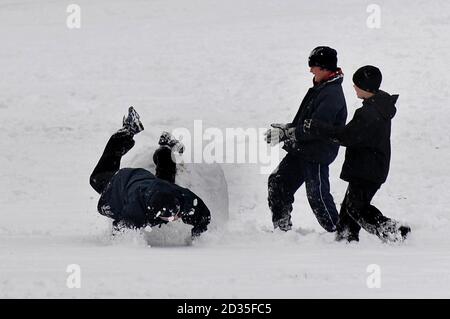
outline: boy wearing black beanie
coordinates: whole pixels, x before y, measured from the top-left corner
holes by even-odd
[[[382,215],[380,211],[370,203],[376,192],[386,180],[389,170],[391,150],[390,140],[391,128],[391,121],[396,112],[395,104],[399,95],[391,95],[379,89],[382,79],[381,71],[376,67],[368,65],[357,70],[353,76],[354,87],[358,98],[363,99],[363,104],[361,108],[357,109],[352,120],[344,127],[337,127],[312,119],[305,120],[303,129],[305,133],[325,139],[347,147],[345,158],[341,174],[341,178],[349,183],[343,203],[341,207],[337,229],[336,240],[358,241],[360,228],[362,228],[386,242],[392,242],[404,240],[409,233],[410,228]]]

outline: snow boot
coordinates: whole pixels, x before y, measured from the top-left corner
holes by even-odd
[[[171,134],[168,132],[164,131],[161,135],[158,144],[161,146],[168,146],[171,150],[180,153],[178,154],[182,154],[184,151],[184,145]]]
[[[128,110],[128,115],[123,117],[123,128],[130,132],[133,136],[140,132],[144,130],[144,127],[140,120],[140,116],[139,115],[133,107],[134,106],[130,106]]]
[[[402,240],[405,240],[408,236],[411,231],[411,228],[408,226],[402,225],[404,226],[400,226],[399,229],[398,229],[402,238]]]
[[[354,242],[359,242],[359,235],[357,234],[353,234],[347,231],[338,231],[336,234],[335,240],[339,242],[344,241],[349,242],[347,243]]]
[[[292,229],[292,227],[291,216],[289,215],[274,221],[273,220],[274,229],[278,228],[281,230],[286,232]]]
[[[411,230],[408,226],[401,225],[396,221],[392,219],[388,219],[380,225],[380,226],[377,230],[377,236],[384,242],[400,242],[406,239]]]

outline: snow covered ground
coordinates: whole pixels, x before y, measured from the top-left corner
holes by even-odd
[[[339,1],[255,0],[244,1],[118,0],[76,1],[81,8],[81,29],[67,29],[66,22],[68,1],[44,0],[0,0],[0,128],[0,297],[175,298],[204,298],[415,297],[450,297],[450,201],[449,197],[450,129],[449,119],[450,3],[446,1],[376,1],[381,9],[381,29],[369,29],[366,24],[368,2],[356,0]],[[384,74],[383,89],[400,95],[392,135],[393,153],[390,177],[373,201],[387,215],[408,222],[414,230],[410,239],[402,245],[387,245],[363,233],[359,244],[334,243],[333,236],[320,229],[307,204],[303,187],[297,192],[293,218],[295,231],[288,233],[271,233],[270,213],[267,206],[266,174],[259,174],[259,166],[250,164],[223,164],[229,195],[230,222],[207,233],[191,246],[149,247],[141,234],[132,231],[113,241],[108,234],[109,222],[95,212],[98,196],[88,185],[88,178],[110,134],[117,129],[128,106],[134,105],[142,117],[146,130],[136,137],[136,146],[123,163],[156,142],[160,131],[183,127],[192,128],[194,120],[203,120],[203,127],[230,128],[259,128],[291,119],[311,82],[306,61],[310,50],[319,44],[337,48],[340,65],[346,75],[344,85],[350,117],[359,104],[352,89],[351,75],[360,65],[371,64],[379,66]],[[330,178],[336,203],[341,202],[347,184],[338,179],[344,152],[343,148],[331,168]],[[81,267],[81,288],[68,289],[66,283],[70,263]],[[366,268],[373,263],[380,267],[381,287],[369,289],[366,282],[370,274]]]

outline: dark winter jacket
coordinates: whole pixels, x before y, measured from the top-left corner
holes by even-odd
[[[391,120],[394,116],[396,112],[395,104],[399,95],[391,95],[381,90],[372,97],[363,101],[363,106],[355,111],[353,119],[344,127],[335,127],[314,120],[311,126],[310,133],[314,135],[333,140],[338,143],[347,147],[345,158],[341,174],[341,178],[346,181],[366,181],[380,185],[385,182],[389,171],[391,151],[390,139],[391,131]]]
[[[157,217],[155,212],[150,208],[149,204],[156,192],[172,193],[179,201],[181,208],[183,222],[194,226],[193,231],[199,233],[206,230],[210,220],[210,212],[201,199],[189,190],[155,177],[151,172],[141,168],[122,168],[112,178],[110,182],[101,196],[98,205],[98,209],[101,214],[107,216],[125,224],[129,227],[134,227],[139,228],[147,225],[152,226],[168,223]]]
[[[303,123],[305,119],[316,119],[334,126],[344,126],[347,118],[347,112],[346,103],[342,88],[343,77],[342,73],[323,83],[317,84],[310,88],[302,101],[298,111],[290,125],[296,127],[295,135],[297,140],[293,143],[285,142],[284,149],[290,153],[296,154],[309,161],[325,164],[329,164],[333,162],[338,153],[339,145],[310,135],[305,135],[303,131]]]

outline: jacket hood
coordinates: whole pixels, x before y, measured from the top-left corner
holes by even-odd
[[[395,105],[399,96],[400,95],[391,95],[381,90],[379,90],[374,96],[368,99],[363,102],[364,105],[373,105],[378,112],[386,119],[392,119],[396,113],[396,109]]]

